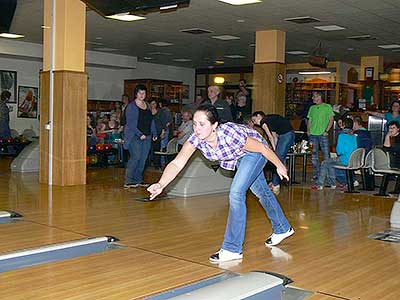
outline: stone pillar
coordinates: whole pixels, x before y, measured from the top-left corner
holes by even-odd
[[[62,186],[86,184],[86,125],[87,103],[87,75],[85,71],[85,42],[86,20],[86,6],[79,0],[44,0],[44,17],[43,70],[41,74],[40,134],[40,182],[52,185],[58,185]]]
[[[256,48],[255,61],[253,71],[254,86],[253,99],[253,111],[261,110],[268,114],[269,113],[276,113],[281,115],[285,115],[285,98],[286,76],[285,53],[285,40],[286,32],[277,30],[256,31]]]

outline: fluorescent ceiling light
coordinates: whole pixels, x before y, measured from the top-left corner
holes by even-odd
[[[345,30],[346,28],[340,26],[334,25],[328,25],[326,26],[317,26],[313,27],[319,30],[326,31],[332,31]]]
[[[178,5],[176,4],[172,5],[171,5],[160,7],[160,10],[165,10],[174,9],[178,7]]]
[[[191,61],[191,59],[179,58],[177,59],[173,59],[173,61],[180,62],[187,62]]]
[[[322,75],[331,74],[331,72],[329,71],[302,71],[298,72],[298,74],[303,75]]]
[[[136,21],[146,19],[145,17],[140,16],[132,15],[129,13],[121,13],[117,14],[108,16],[105,17],[112,19],[124,21]]]
[[[241,55],[227,55],[224,57],[234,59],[238,59],[245,58],[245,56]]]
[[[253,43],[254,44],[250,44],[249,47],[255,47],[257,45]]]
[[[220,60],[216,60],[215,63],[218,64],[224,64],[224,61]]]
[[[230,40],[234,40],[239,39],[241,38],[235,36],[229,35],[222,35],[218,36],[212,36],[212,38],[226,41]]]
[[[147,56],[143,57],[143,59],[148,60],[152,60],[154,58],[150,57],[145,57]]]
[[[25,36],[23,35],[8,33],[0,33],[0,37],[14,39],[21,38]]]
[[[253,4],[263,2],[260,0],[218,0],[221,2],[227,3],[233,5],[240,5]]]
[[[396,49],[400,48],[400,45],[396,44],[390,44],[386,45],[379,45],[377,46],[383,49]]]
[[[172,43],[164,42],[152,42],[148,44],[161,47],[173,45]]]
[[[297,50],[293,50],[295,51],[286,51],[287,54],[296,55],[303,55],[308,54],[308,52]]]

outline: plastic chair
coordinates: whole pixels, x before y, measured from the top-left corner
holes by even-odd
[[[355,150],[354,150],[351,155],[349,160],[349,164],[346,166],[340,166],[342,165],[333,166],[337,169],[345,170],[346,172],[347,185],[348,189],[346,192],[349,193],[358,193],[360,192],[354,190],[354,174],[353,172],[362,168],[364,164],[365,150],[364,148],[359,148]]]
[[[393,175],[397,177],[397,179],[400,174],[400,169],[394,169],[390,167],[390,159],[388,154],[381,149],[376,148],[370,151],[373,151],[372,158],[373,163],[371,168],[374,173],[381,174],[383,175],[383,179],[382,179],[378,194],[374,194],[377,196],[389,196],[386,192],[389,181],[391,176]],[[398,188],[398,184],[396,184],[396,188]]]
[[[374,190],[375,186],[375,182],[373,173],[371,174],[373,162],[373,150],[371,149],[366,155],[364,160],[364,164],[361,170],[362,182],[363,186],[363,190],[367,190],[369,191]]]
[[[166,161],[169,162],[171,159],[172,158],[177,155],[178,151],[178,139],[176,138],[172,138],[168,143],[165,152],[161,151],[155,151],[154,154],[166,157]]]

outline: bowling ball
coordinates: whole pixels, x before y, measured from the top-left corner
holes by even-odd
[[[99,151],[103,151],[104,149],[104,144],[97,144],[96,146],[96,150]]]
[[[104,150],[106,151],[110,151],[112,148],[112,144],[104,144]]]
[[[94,155],[90,156],[90,164],[92,164],[93,165],[98,163],[98,156],[97,155]]]
[[[0,140],[0,144],[4,144],[5,142],[5,140],[1,138]]]
[[[10,138],[7,139],[7,143],[10,144],[12,144],[14,141],[14,139],[10,137]]]
[[[95,145],[91,145],[89,148],[89,153],[92,154],[96,152],[96,146]]]

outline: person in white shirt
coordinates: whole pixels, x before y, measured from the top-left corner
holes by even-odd
[[[182,123],[178,128],[178,130],[174,132],[174,137],[175,135],[178,139],[177,144],[178,142],[178,149],[180,150],[185,142],[193,132],[193,128],[192,113],[191,111],[183,111],[182,114],[182,118],[183,122]]]

